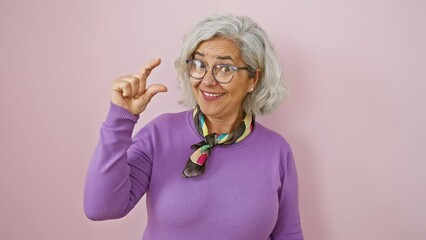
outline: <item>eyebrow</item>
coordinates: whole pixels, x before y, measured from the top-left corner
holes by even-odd
[[[203,57],[206,55],[200,52],[196,51],[195,51],[193,55],[196,56],[194,55],[199,55]]]
[[[224,56],[218,56],[217,59],[224,60],[229,60],[234,61],[232,57],[230,56],[226,56],[228,55]]]
[[[230,56],[227,55],[223,56],[217,56],[216,58],[220,60],[229,60],[234,61],[234,59]],[[202,52],[195,51],[194,53],[194,57],[196,55],[202,56],[200,57],[205,57],[205,54],[201,53]]]

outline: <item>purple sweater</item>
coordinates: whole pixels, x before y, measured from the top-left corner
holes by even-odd
[[[132,133],[138,118],[119,106],[112,104],[106,120],[102,125],[99,142],[89,166],[85,187],[84,206],[87,217],[93,220],[103,220],[124,217],[146,193],[148,220],[143,240],[266,240],[303,240],[298,207],[298,186],[295,165],[290,147],[284,138],[256,122],[253,132],[241,142],[226,147],[217,146],[213,149],[206,166],[206,171],[203,175],[188,179],[182,177],[182,171],[189,157],[193,151],[190,146],[202,140],[196,130],[192,117],[192,111],[164,114],[156,118],[145,126],[132,138]]]

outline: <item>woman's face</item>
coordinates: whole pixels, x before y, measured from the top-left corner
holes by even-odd
[[[243,99],[250,90],[255,87],[256,81],[256,77],[250,77],[249,71],[243,70],[236,71],[231,82],[224,84],[219,83],[213,78],[211,67],[220,64],[228,64],[239,67],[244,67],[248,66],[243,61],[240,55],[240,51],[236,44],[231,40],[223,38],[214,38],[200,43],[194,53],[194,59],[202,62],[208,67],[208,71],[202,80],[198,80],[191,77],[191,83],[194,96],[203,113],[208,117],[225,120],[235,118],[241,111]]]

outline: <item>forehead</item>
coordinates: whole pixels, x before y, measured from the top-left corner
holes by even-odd
[[[233,60],[235,61],[240,60],[240,50],[235,41],[229,39],[223,38],[214,38],[209,40],[201,42],[197,47],[194,53],[194,55],[200,55],[203,57],[213,58],[217,58],[230,57],[232,61]]]

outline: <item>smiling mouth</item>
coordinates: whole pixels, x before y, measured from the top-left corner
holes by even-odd
[[[204,95],[211,98],[215,98],[225,95],[225,93],[211,93],[203,91],[201,91],[203,94]]]

